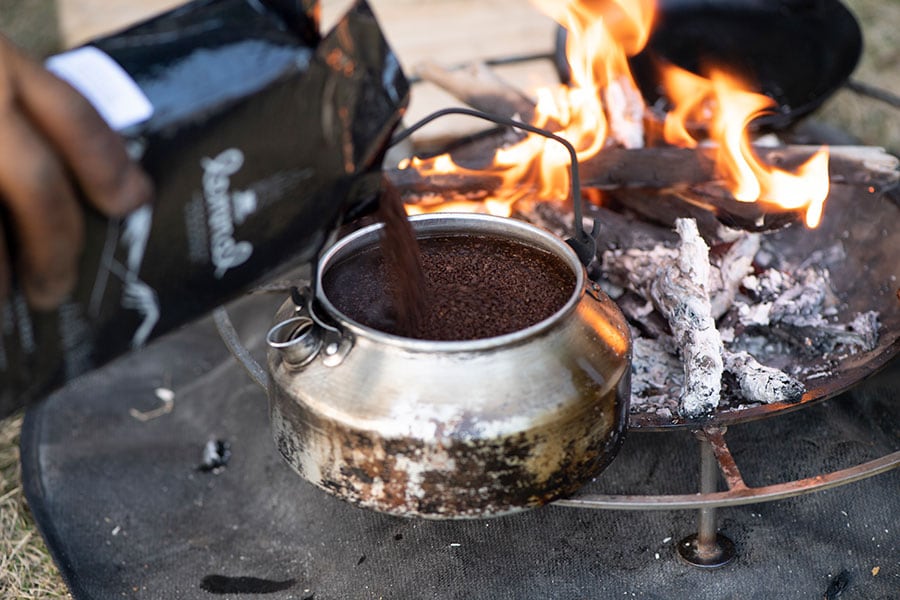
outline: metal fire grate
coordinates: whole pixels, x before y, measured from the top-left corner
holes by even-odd
[[[775,501],[849,484],[889,471],[900,466],[900,450],[849,468],[829,473],[762,487],[751,487],[746,484],[725,440],[726,426],[708,426],[692,430],[699,442],[700,487],[697,494],[672,495],[611,495],[585,494],[554,502],[560,506],[589,509],[624,510],[667,510],[696,509],[698,513],[698,531],[682,539],[676,547],[680,558],[697,567],[710,568],[721,567],[731,562],[736,556],[734,543],[726,536],[718,532],[717,508]],[[718,473],[724,477],[728,491],[718,491]]]

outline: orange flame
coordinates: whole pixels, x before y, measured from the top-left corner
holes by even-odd
[[[630,73],[626,57],[640,51],[647,42],[655,10],[655,0],[570,0],[563,2],[548,0],[533,0],[535,4],[568,30],[567,54],[571,68],[571,85],[538,90],[533,126],[550,129],[574,145],[580,162],[600,152],[610,136],[623,145],[634,146],[643,144],[642,123],[644,104]],[[491,166],[480,171],[501,175],[503,183],[484,208],[494,214],[509,215],[516,200],[526,197],[563,200],[569,193],[569,155],[561,144],[530,133],[520,142],[497,151]],[[409,164],[425,175],[448,172],[465,173],[470,171],[454,163],[449,156],[443,155],[426,161],[414,161]],[[460,209],[460,203],[408,207],[407,213]]]
[[[689,121],[708,124],[709,138],[717,143],[715,155],[717,172],[723,176],[734,198],[744,202],[762,202],[786,210],[805,210],[805,223],[812,229],[820,223],[825,200],[829,191],[828,148],[821,149],[793,172],[764,164],[758,157],[750,141],[748,130],[750,122],[775,107],[774,100],[764,95],[748,91],[748,85],[718,69],[711,69],[709,79],[701,77],[668,64],[663,71],[663,84],[674,107],[667,115],[664,125],[664,137],[669,144],[692,148],[699,142],[688,130]]]
[[[566,54],[571,70],[571,85],[539,89],[533,125],[551,130],[575,146],[579,161],[587,160],[612,143],[631,148],[643,146],[643,101],[630,72],[627,58],[643,49],[648,39],[655,16],[656,0],[531,0],[568,31]],[[812,228],[818,225],[829,189],[828,151],[824,148],[792,172],[762,163],[751,145],[748,130],[749,123],[772,108],[775,102],[766,96],[748,91],[750,87],[720,70],[712,70],[709,79],[672,66],[663,69],[663,84],[674,107],[668,114],[664,124],[664,139],[675,146],[694,147],[700,142],[690,131],[689,122],[708,132],[710,140],[716,143],[716,169],[737,201],[759,202],[784,210],[805,210],[806,225]],[[407,207],[409,214],[439,211],[474,211],[509,216],[516,201],[527,197],[545,200],[563,200],[569,193],[569,155],[559,143],[530,133],[519,143],[496,151],[491,167],[477,171],[500,176],[503,182],[483,204],[468,201],[444,202],[437,198]],[[414,159],[407,164],[426,176],[445,173],[474,174],[473,170],[455,164],[448,154],[427,160]]]

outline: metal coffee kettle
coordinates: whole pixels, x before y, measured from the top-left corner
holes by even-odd
[[[417,236],[492,236],[551,253],[573,271],[575,283],[565,304],[548,318],[513,333],[469,341],[429,341],[395,336],[361,325],[337,310],[320,283],[330,267],[377,243],[381,224],[364,228],[336,242],[319,260],[314,299],[297,293],[280,307],[268,336],[267,368],[244,362],[267,387],[273,438],[285,461],[305,479],[336,496],[360,506],[398,515],[437,518],[483,517],[501,515],[541,505],[572,493],[595,476],[614,458],[625,430],[630,388],[630,333],[620,310],[588,277],[574,250],[554,235],[524,222],[486,215],[430,214],[409,219]],[[223,337],[234,341],[233,329]]]

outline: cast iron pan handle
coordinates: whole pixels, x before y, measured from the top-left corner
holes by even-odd
[[[563,145],[569,153],[570,159],[570,192],[572,199],[574,218],[574,237],[567,239],[566,243],[570,245],[576,253],[583,265],[587,266],[596,257],[596,241],[592,235],[596,230],[596,224],[590,234],[584,230],[578,160],[576,151],[569,141],[546,130],[515,120],[467,108],[446,108],[430,114],[406,129],[396,134],[391,140],[389,146],[394,146],[407,138],[414,132],[435,120],[446,115],[453,114],[466,115],[486,120],[493,123],[527,131],[555,141]]]

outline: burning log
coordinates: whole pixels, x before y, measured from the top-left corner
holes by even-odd
[[[709,279],[708,247],[700,236],[694,221],[680,218],[675,225],[681,240],[677,257],[664,263],[658,270],[658,275],[650,284],[650,295],[656,307],[668,321],[680,352],[684,367],[684,383],[680,399],[680,411],[683,416],[696,417],[710,412],[718,406],[721,391],[724,347],[711,312],[711,305],[706,290]]]
[[[476,109],[501,116],[520,119],[527,123],[533,123],[536,112],[536,104],[521,92],[501,79],[485,63],[473,63],[459,69],[449,70],[431,61],[426,61],[416,66],[415,74],[443,89],[462,102]],[[640,92],[628,78],[622,77],[609,81],[602,91],[604,109],[607,113],[610,137],[620,146],[626,148],[642,148],[644,144],[644,102]],[[561,125],[553,119],[543,115],[546,119],[542,127],[552,132],[562,129]]]
[[[610,147],[581,163],[581,182],[583,187],[610,190],[633,188],[663,189],[707,184],[717,178],[714,172],[713,161],[706,150],[663,147],[632,149]],[[831,146],[830,151],[829,171],[831,183],[871,186],[875,193],[895,187],[900,181],[900,159],[889,154],[883,148],[860,146]],[[413,169],[391,170],[388,175],[407,199],[424,196],[439,196],[449,199],[464,197],[478,199],[494,195],[502,185],[502,178],[487,171],[476,174],[458,175],[454,174],[424,175]],[[819,147],[792,145],[778,148],[755,148],[762,161],[786,167],[809,158]],[[467,164],[484,166],[491,163],[492,152],[466,157]],[[716,198],[707,198],[712,203]]]
[[[631,149],[644,148],[644,102],[640,92],[629,78],[619,77],[609,81],[602,91],[603,105],[608,117],[609,135],[622,147]]]
[[[738,233],[734,230],[762,232],[781,228],[802,220],[802,212],[780,209],[772,211],[765,204],[754,202],[740,202],[734,199],[729,192],[717,184],[708,183],[692,185],[680,185],[661,190],[646,188],[623,188],[607,192],[607,198],[616,209],[635,213],[645,220],[671,229],[678,218],[691,218],[696,221],[703,237],[709,242],[731,241]]]

